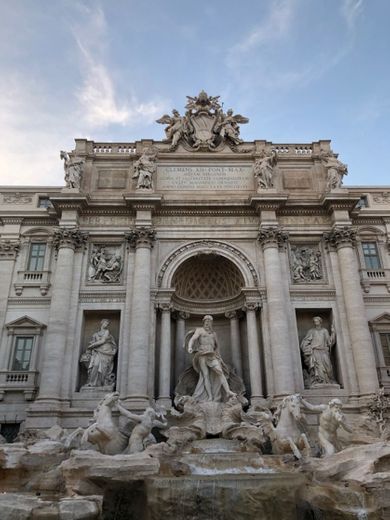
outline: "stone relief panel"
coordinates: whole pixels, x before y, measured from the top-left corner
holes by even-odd
[[[122,278],[123,264],[123,246],[119,244],[100,244],[96,243],[91,245],[91,248],[88,261],[87,276],[87,281],[90,283],[113,284],[119,284]]]
[[[306,283],[319,283],[324,282],[324,272],[321,252],[319,245],[295,244],[291,244],[290,249],[290,266],[292,282],[297,284]]]

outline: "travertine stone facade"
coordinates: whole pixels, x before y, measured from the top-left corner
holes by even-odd
[[[167,139],[160,141],[143,140],[132,143],[99,143],[77,138],[75,150],[65,156],[66,187],[5,187],[0,190],[0,423],[21,424],[21,428],[48,427],[56,422],[67,428],[86,425],[104,390],[86,383],[86,373],[79,360],[102,320],[108,320],[116,351],[113,367],[116,388],[129,410],[142,410],[153,399],[169,406],[180,376],[192,361],[182,346],[189,331],[200,328],[203,315],[212,314],[222,359],[244,380],[248,398],[255,404],[297,392],[319,404],[338,397],[346,407],[357,410],[380,383],[390,390],[390,188],[341,186],[346,167],[336,157],[327,140],[301,144],[272,143],[264,140],[241,142],[239,128],[248,118],[223,112],[217,98],[200,96],[189,99],[186,115],[163,116]],[[334,380],[311,385],[308,368],[300,347],[316,316],[322,318],[322,329],[336,340],[326,343]]]

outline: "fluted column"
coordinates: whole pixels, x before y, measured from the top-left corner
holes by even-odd
[[[52,293],[46,340],[41,373],[41,380],[38,401],[52,402],[60,399],[63,367],[69,321],[75,249],[82,246],[88,238],[86,234],[80,232],[78,228],[61,228],[55,231],[53,243],[58,252],[56,266],[52,288]]]
[[[294,378],[292,368],[292,357],[290,351],[292,342],[289,336],[289,332],[287,316],[287,308],[285,300],[285,292],[283,289],[283,279],[279,253],[279,247],[283,246],[287,241],[289,235],[278,227],[262,228],[258,236],[258,240],[262,246],[264,254],[265,281],[266,285],[270,336],[274,381],[275,391],[276,395],[286,395],[294,392]]]
[[[244,308],[246,312],[247,328],[248,354],[249,362],[249,367],[251,390],[251,401],[252,405],[263,398],[261,362],[256,318],[256,311],[258,307],[258,303],[251,303],[247,302]]]
[[[236,370],[237,374],[242,378],[242,363],[241,356],[240,339],[239,322],[238,315],[237,311],[230,311],[225,313],[226,318],[230,319],[230,335],[231,349],[232,361],[233,365]]]
[[[329,233],[325,233],[325,240],[330,247],[335,247],[337,251],[341,279],[352,348],[358,379],[359,388],[362,395],[369,394],[375,392],[378,387],[378,382],[374,352],[362,293],[356,256],[354,248],[356,233],[351,227],[336,227]]]
[[[150,293],[151,277],[150,273],[151,265],[151,250],[155,237],[155,231],[151,228],[142,227],[131,231],[128,237],[129,241],[136,249],[135,253],[134,270],[133,290],[130,320],[129,352],[128,369],[128,393],[127,400],[130,405],[136,407],[138,406],[143,407],[149,402],[148,391],[148,376],[150,321]]]
[[[175,383],[177,383],[180,376],[184,371],[185,369],[186,352],[184,348],[185,334],[185,321],[190,317],[189,313],[178,311],[176,314],[176,327],[175,350]]]
[[[0,369],[8,369],[7,363],[8,359],[7,345],[5,341],[2,343],[3,347],[1,350],[1,334],[4,326],[8,299],[10,291],[10,287],[12,282],[12,276],[16,258],[20,248],[20,243],[18,240],[12,241],[1,239],[0,242]]]
[[[161,328],[160,351],[159,378],[159,395],[158,400],[159,404],[170,407],[171,403],[170,391],[171,377],[171,314],[172,306],[168,303],[160,303],[159,308],[161,311]]]

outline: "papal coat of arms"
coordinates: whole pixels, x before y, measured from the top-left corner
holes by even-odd
[[[171,144],[170,150],[176,149],[179,143],[189,147],[193,150],[206,150],[213,151],[225,144],[229,145],[234,150],[243,141],[239,136],[239,124],[249,123],[249,119],[238,114],[234,115],[230,108],[225,114],[219,102],[219,96],[209,96],[203,89],[198,96],[194,97],[187,96],[188,101],[186,107],[186,112],[183,117],[175,108],[172,112],[172,115],[165,115],[156,121],[159,123],[168,125],[165,129],[166,137],[165,141]]]

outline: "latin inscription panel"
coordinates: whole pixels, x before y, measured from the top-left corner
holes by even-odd
[[[254,180],[251,165],[236,165],[218,165],[213,166],[201,165],[170,165],[158,166],[157,173],[157,191],[171,190],[180,191],[213,191],[217,190],[221,191],[225,190],[237,191],[254,191]]]

